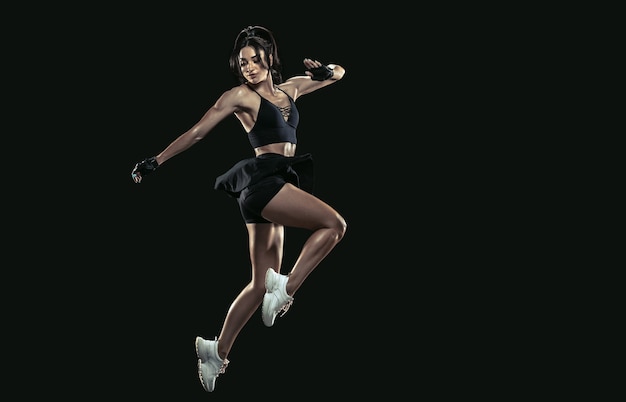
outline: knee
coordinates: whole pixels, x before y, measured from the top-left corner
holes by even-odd
[[[261,298],[263,297],[266,290],[265,288],[265,284],[264,279],[262,281],[260,280],[251,281],[247,286],[247,290],[249,294],[253,294],[256,298]]]
[[[338,216],[336,222],[334,226],[334,229],[336,233],[336,241],[339,242],[344,236],[347,230],[347,223],[343,217],[342,216]]]

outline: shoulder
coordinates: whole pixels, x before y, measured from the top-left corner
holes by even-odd
[[[306,84],[306,80],[311,80],[306,76],[293,76],[277,86],[286,93],[293,99],[295,100],[301,95],[302,89]]]
[[[247,85],[241,84],[226,91],[221,95],[220,99],[226,101],[235,103],[244,101],[249,98],[255,94]]]
[[[245,108],[249,106],[251,102],[254,102],[258,97],[255,92],[250,89],[247,85],[241,84],[226,91],[221,95],[216,103],[217,106],[227,107],[237,109]]]

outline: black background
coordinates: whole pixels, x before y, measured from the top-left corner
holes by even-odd
[[[12,311],[17,324],[7,334],[26,343],[14,372],[19,378],[34,376],[21,388],[26,394],[40,391],[68,399],[203,400],[233,400],[245,396],[266,398],[392,396],[435,391],[441,394],[482,386],[473,376],[470,358],[484,342],[480,296],[459,302],[469,282],[481,281],[481,274],[469,273],[465,266],[479,251],[471,246],[473,192],[478,185],[467,171],[458,171],[453,155],[463,150],[466,140],[458,134],[462,112],[443,118],[465,94],[452,84],[461,80],[445,73],[458,65],[456,57],[443,63],[439,47],[448,41],[446,29],[433,23],[433,13],[412,14],[403,9],[371,10],[335,9],[321,12],[265,11],[269,6],[259,3],[254,10],[227,5],[219,11],[152,6],[148,9],[106,9],[77,11],[80,18],[49,21],[34,44],[36,64],[17,58],[11,66],[30,78],[14,95],[15,119],[24,134],[18,137],[28,155],[21,158],[22,181],[16,186],[19,195],[6,200],[15,205],[11,238],[6,247],[20,256],[18,309]],[[343,65],[347,72],[341,82],[299,99],[298,153],[311,152],[316,160],[316,195],[337,209],[349,223],[345,238],[305,282],[288,314],[266,329],[257,311],[234,343],[227,372],[218,378],[214,393],[206,394],[197,377],[194,340],[197,335],[210,339],[218,335],[228,307],[250,276],[246,230],[234,200],[212,189],[215,177],[252,152],[242,129],[234,117],[224,120],[199,144],[173,159],[138,185],[129,176],[135,162],[157,153],[199,119],[223,91],[237,84],[227,65],[235,36],[247,25],[266,25],[277,38],[285,78],[302,73],[305,56]],[[293,263],[307,233],[287,229],[284,268]]]

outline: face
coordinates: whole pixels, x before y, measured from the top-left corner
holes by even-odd
[[[266,80],[268,76],[269,69],[264,66],[263,59],[265,58],[265,54],[262,49],[258,55],[254,48],[250,46],[246,46],[240,50],[239,57],[239,65],[245,79],[253,85]]]

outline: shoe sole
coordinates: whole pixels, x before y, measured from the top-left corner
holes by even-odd
[[[204,340],[200,337],[196,337],[195,342],[195,346],[196,354],[198,358],[197,365],[199,379],[204,390],[208,392],[212,392],[205,383],[203,379],[202,372],[202,359],[200,355],[199,344],[199,342]]]
[[[264,311],[267,300],[267,296],[271,294],[273,290],[273,286],[270,286],[270,282],[273,282],[273,274],[274,272],[271,268],[266,271],[265,281],[265,285],[266,291],[263,300],[262,308],[262,312]],[[274,319],[271,319],[271,322],[267,322],[264,314],[262,314],[263,324],[268,327],[272,327],[274,323],[275,317],[277,315],[274,315]]]
[[[266,293],[270,293],[274,291],[275,290],[272,285],[271,287],[269,282],[274,282],[273,280],[275,273],[275,271],[270,268],[266,272],[265,279],[265,283]]]

